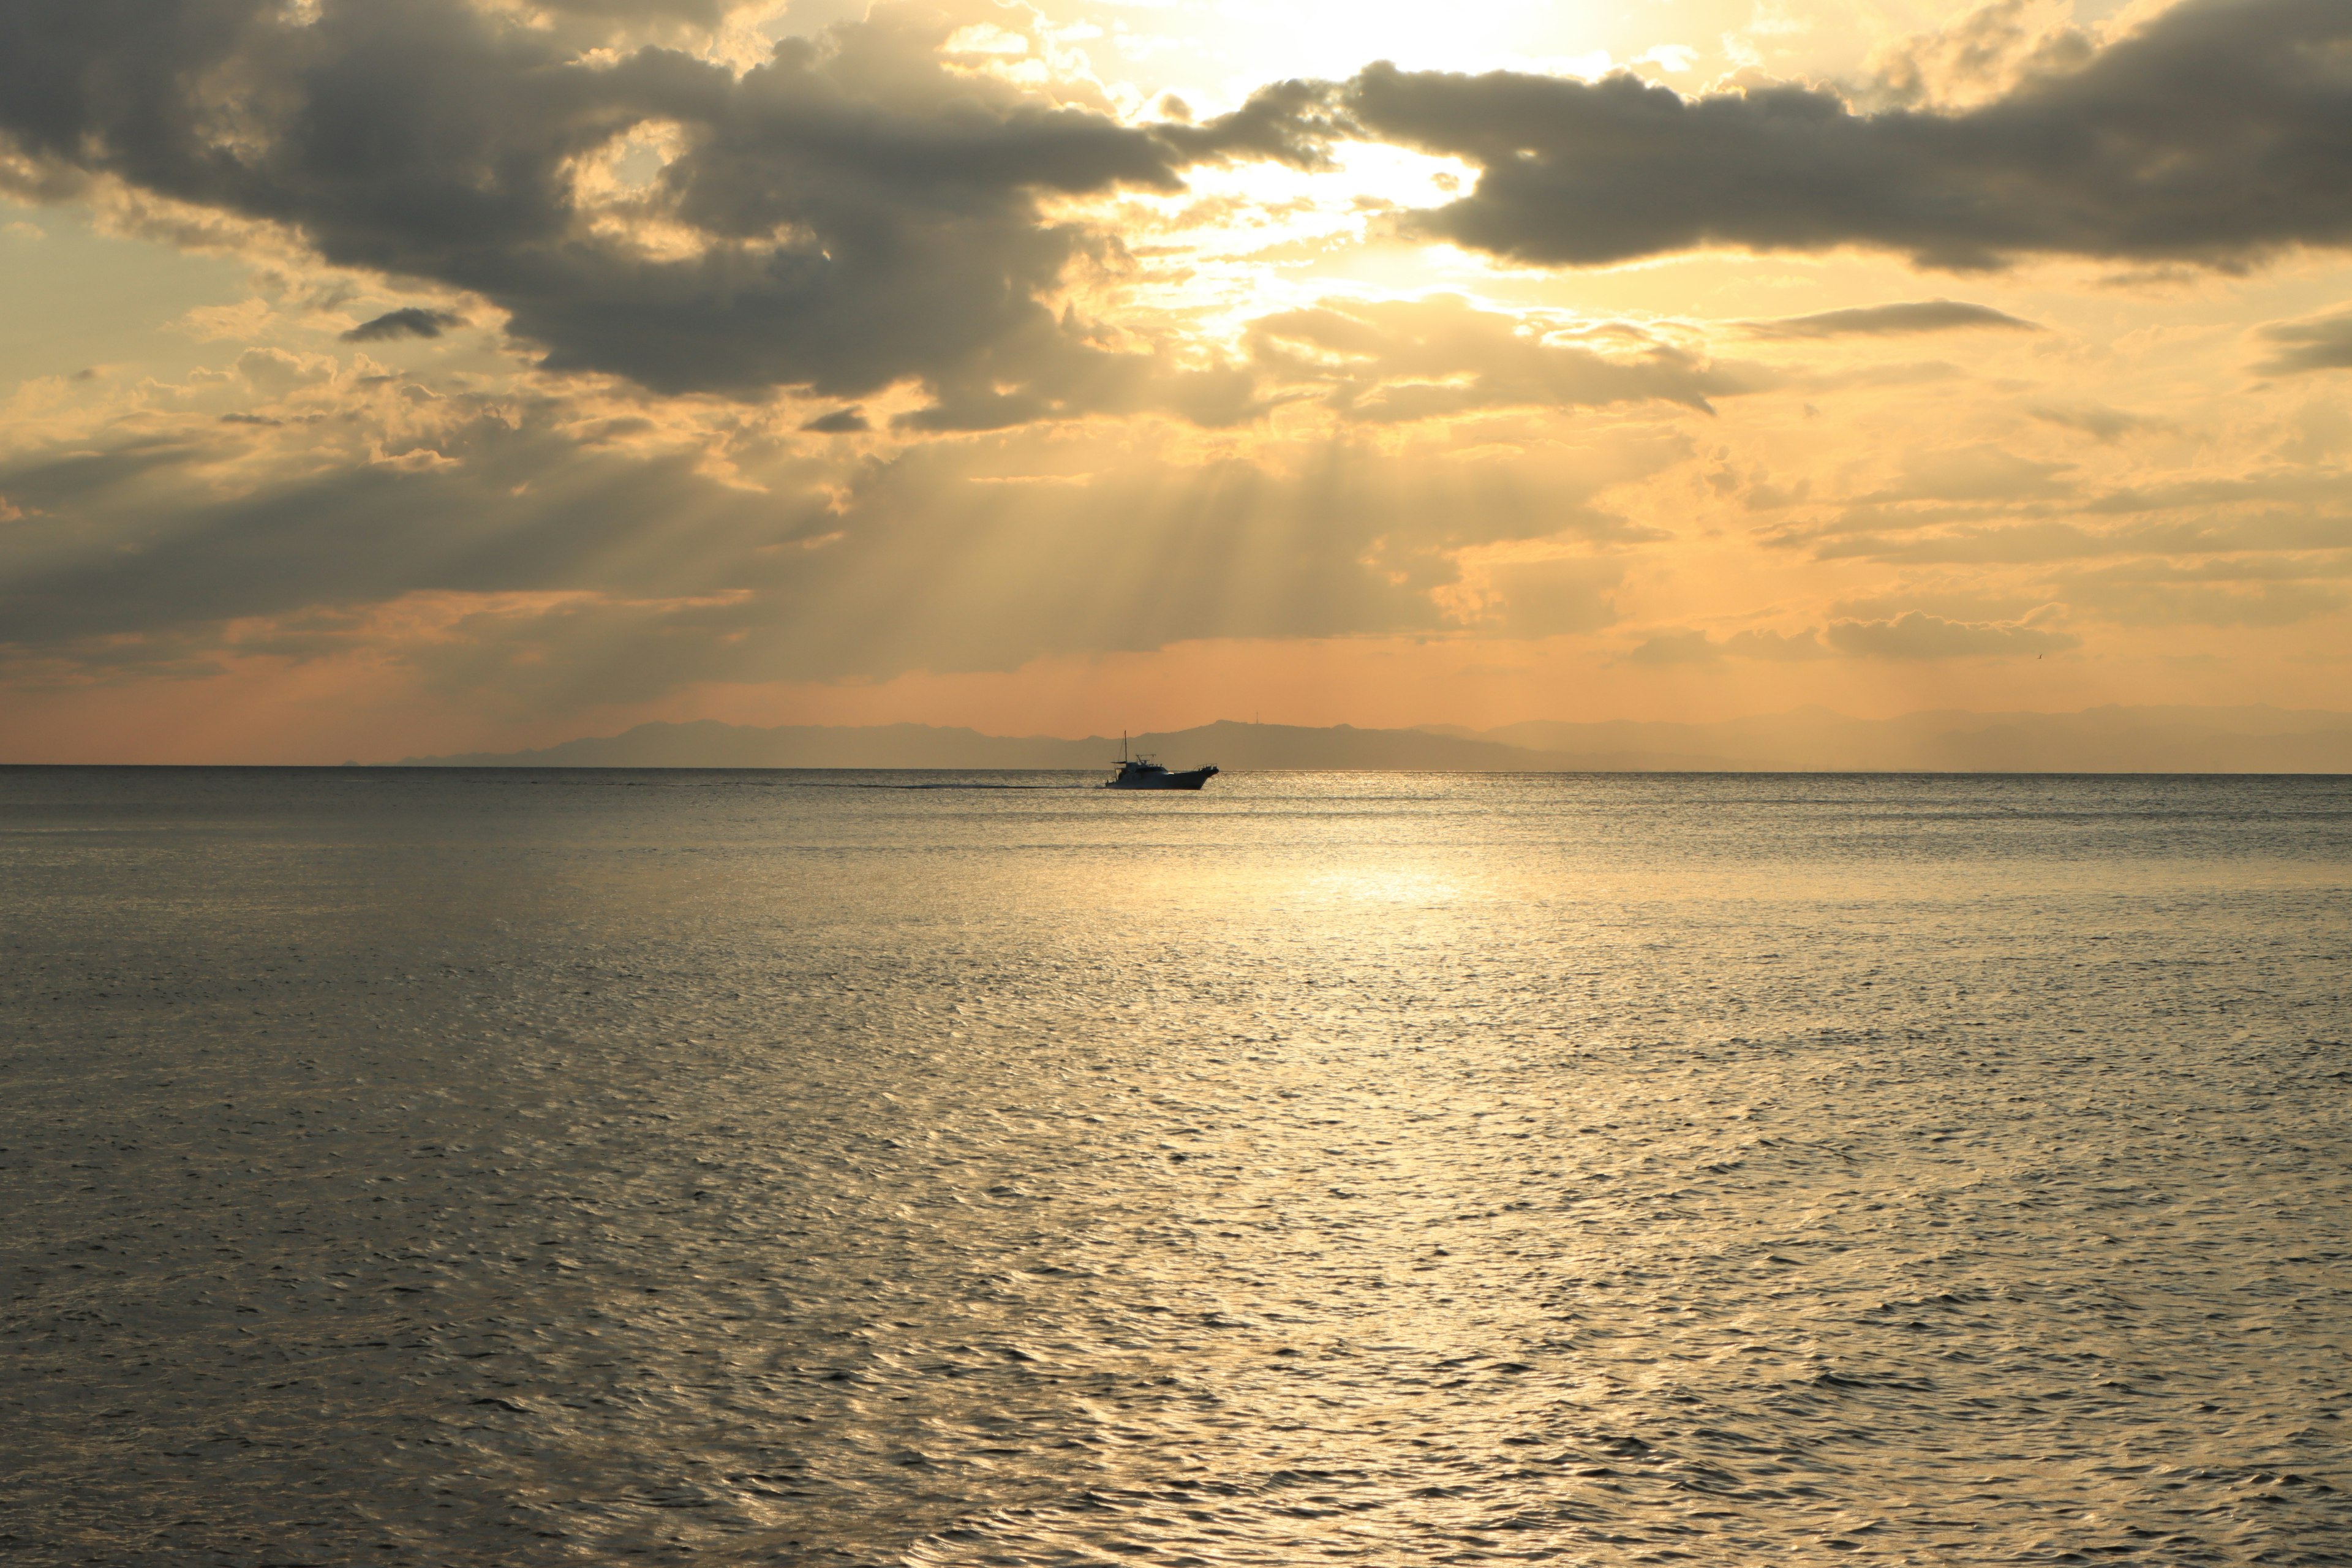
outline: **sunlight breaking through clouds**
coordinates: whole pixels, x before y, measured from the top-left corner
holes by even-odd
[[[866,682],[877,719],[958,716],[891,707],[906,679],[1248,645],[1271,679],[1314,680],[1316,719],[1392,722],[1837,704],[2324,700],[2342,681],[2347,566],[2352,177],[2341,137],[2352,15],[2323,0],[1920,6],[1914,33],[1865,31],[1830,4],[1248,9],[1209,4],[726,5],[715,0],[141,0],[138,29],[69,0],[29,0],[0,16],[0,244],[19,278],[0,390],[0,663],[19,731],[70,749],[75,689],[237,695],[264,666],[407,672],[399,750],[449,749],[500,725],[764,702],[780,717]],[[1172,703],[1139,722],[1212,719],[1249,696],[1224,675]],[[1033,674],[1035,726],[1066,722],[1069,679]],[[434,621],[397,612],[471,595],[507,607]]]

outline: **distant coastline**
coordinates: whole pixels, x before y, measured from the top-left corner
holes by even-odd
[[[1446,726],[1389,730],[1220,721],[1191,729],[1135,736],[1132,744],[1180,767],[1210,762],[1228,770],[1356,770],[1650,772],[2267,773],[2352,773],[2352,713],[2264,707],[2107,706],[2070,713],[1928,711],[1886,720],[1856,720],[1820,708],[1710,723],[1530,721],[1480,731]],[[1101,769],[1118,752],[1115,738],[999,737],[966,728],[923,725],[754,727],[703,721],[644,723],[618,735],[580,738],[539,750],[403,758],[398,767],[487,767]]]

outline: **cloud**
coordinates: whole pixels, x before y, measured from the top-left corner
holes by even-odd
[[[2046,563],[2126,555],[2200,555],[2272,551],[2331,550],[2352,546],[2352,518],[2273,515],[2238,520],[2188,520],[2096,529],[2054,520],[1972,527],[1902,541],[1866,533],[1819,542],[1813,553],[1818,560],[1864,559],[1889,563],[1979,565]]]
[[[2044,331],[2037,324],[1976,303],[1940,300],[1839,310],[1800,317],[1746,323],[1753,335],[1772,339],[1818,339],[1851,335],[1885,336],[1972,329],[2035,331]]]
[[[1722,658],[1721,646],[1702,630],[1679,630],[1654,634],[1638,645],[1626,656],[1629,662],[1646,665],[1671,665],[1707,662]]]
[[[1354,422],[1393,423],[1507,406],[1569,407],[1658,400],[1711,413],[1708,398],[1758,389],[1768,383],[1762,373],[1707,363],[1688,351],[1633,329],[1580,336],[1558,322],[1476,309],[1456,296],[1434,296],[1413,301],[1327,300],[1314,307],[1270,314],[1250,322],[1246,337],[1253,361],[1277,384],[1319,389],[1327,405]]]
[[[1190,110],[1179,100],[1167,103],[1175,122],[1154,127],[1157,137],[1190,162],[1228,162],[1253,156],[1315,171],[1334,166],[1328,146],[1351,130],[1351,122],[1333,104],[1328,83],[1291,79],[1259,89],[1237,110],[1199,126],[1188,123]]]
[[[1931,448],[1905,452],[1900,463],[1900,479],[1894,484],[1858,499],[1864,505],[1934,500],[1972,502],[2011,501],[2063,495],[2072,488],[2064,478],[2074,466],[2023,458],[1996,446],[1980,444],[1959,447]]]
[[[1528,638],[1590,632],[1613,624],[1617,615],[1610,594],[1624,578],[1622,563],[1604,559],[1568,558],[1490,563],[1483,573],[1490,598],[1490,616],[1501,636]]]
[[[537,0],[547,10],[576,16],[632,20],[655,16],[677,19],[709,26],[719,22],[737,0]]]
[[[1779,661],[1802,661],[1827,657],[1829,651],[1816,632],[1780,633],[1762,628],[1752,628],[1717,639],[1703,630],[1675,630],[1654,634],[1634,647],[1625,658],[1633,664],[1669,665],[1710,662],[1728,658]]]
[[[1932,33],[1904,39],[1873,55],[1875,95],[1904,106],[1967,107],[1994,99],[2032,78],[2061,75],[2079,68],[2092,58],[2095,48],[2090,37],[2071,24],[2072,0],[1997,0]]]
[[[2275,582],[2231,586],[2108,579],[2079,581],[2070,597],[2077,608],[2119,624],[2147,626],[2192,625],[2266,627],[2288,626],[2343,610],[2349,600],[2342,589],[2312,583]]]
[[[2218,474],[2114,489],[2088,501],[2084,510],[2095,513],[2126,515],[2165,510],[2206,510],[2225,506],[2266,503],[2295,503],[2339,506],[2352,489],[2352,475],[2339,466],[2315,463],[2237,475]]]
[[[2021,658],[2114,635],[2118,656],[2198,647],[2198,636],[2122,637],[2113,626],[2288,626],[2326,646],[2352,540],[2330,383],[2244,386],[2247,361],[2284,375],[2339,363],[2352,308],[2317,292],[2256,335],[2218,284],[2185,315],[2165,300],[2108,299],[2089,338],[2031,300],[2120,266],[2238,265],[2299,240],[2336,244],[2343,102],[2352,26],[2282,0],[2135,6],[2141,30],[2095,55],[2012,48],[2016,29],[1921,55],[1904,101],[1765,82],[1685,98],[1637,83],[1368,70],[1353,83],[1276,82],[1223,118],[1143,125],[1054,57],[951,54],[947,40],[975,17],[1035,31],[1029,11],[958,0],[814,30],[805,2],[773,52],[720,0],[320,0],[307,26],[277,0],[20,0],[0,7],[0,168],[119,230],[132,205],[212,237],[256,233],[249,288],[230,270],[154,310],[230,346],[65,350],[138,366],[104,383],[27,382],[0,459],[0,640],[59,668],[194,671],[243,658],[404,661],[440,690],[554,704],[656,698],[699,681],[787,681],[985,669],[1224,639],[1594,637],[1589,649],[1512,647],[1494,662],[1678,667],[1705,682],[1848,680],[1853,659]],[[1834,296],[1787,293],[1788,268],[1707,267],[1710,310],[1678,268],[1631,269],[1606,291],[1629,320],[1580,317],[1528,276],[1488,300],[1424,293],[1390,225],[1351,196],[1429,190],[1413,228],[1551,264],[1709,246],[1885,247],[1954,266],[2075,247],[2112,264],[2039,274],[2034,294],[1903,279],[1897,260],[1843,258]],[[1371,135],[1456,148],[1475,169],[1358,147],[1343,177],[1192,171],[1255,158],[1315,171]],[[439,334],[526,353],[554,374],[373,347]],[[1987,383],[1914,355],[2035,348],[2031,381]],[[1685,313],[1762,318],[1711,351]]]
[[[1850,656],[1906,660],[2037,655],[2080,647],[2079,637],[2024,621],[1990,623],[1957,621],[1914,610],[1887,620],[1834,620],[1826,627],[1826,641],[1834,651]]]
[[[1467,555],[1542,542],[1637,542],[1656,534],[1596,508],[1595,497],[1685,460],[1689,446],[1674,429],[1638,426],[1476,452],[1330,430],[1234,455],[1166,426],[1035,429],[942,442],[831,444],[801,439],[782,410],[761,428],[724,403],[615,418],[636,403],[581,394],[432,393],[415,377],[317,369],[280,350],[257,350],[253,368],[276,388],[227,425],[211,409],[184,414],[173,432],[96,453],[62,448],[0,463],[0,493],[25,514],[0,531],[0,641],[9,660],[66,670],[122,669],[135,647],[179,668],[240,650],[292,658],[312,647],[428,667],[438,690],[554,707],[652,697],[693,681],[884,678],[908,670],[1012,669],[1036,658],[1151,649],[1193,640],[1444,634]],[[1471,570],[1482,633],[1537,637],[1608,624],[1621,560],[1590,556]],[[322,634],[322,614],[353,629]]]
[[[1906,660],[2037,655],[2079,647],[2081,638],[2044,625],[2058,613],[2056,606],[2046,606],[2019,619],[1990,621],[1956,619],[1916,609],[1876,619],[1838,617],[1821,631],[1782,633],[1757,627],[1719,639],[1700,629],[1672,630],[1652,635],[1625,656],[1628,663],[1653,666],[1690,665],[1736,658],[1783,661],[1814,660],[1835,655]]]
[[[958,63],[944,52],[962,22],[1012,16],[992,6],[889,5],[809,37],[788,37],[743,71],[646,41],[645,26],[713,22],[722,9],[702,0],[572,0],[535,27],[464,0],[320,0],[309,20],[277,0],[142,0],[133,26],[89,0],[25,0],[0,10],[0,134],[22,157],[18,178],[53,196],[102,176],[192,213],[276,226],[336,265],[432,282],[488,302],[550,370],[617,374],[655,391],[762,396],[780,387],[848,401],[914,383],[931,402],[898,416],[909,430],[961,431],[1154,408],[1211,426],[1254,419],[1266,408],[1237,367],[1173,363],[1160,344],[1102,333],[1058,301],[1074,271],[1128,265],[1116,238],[1056,214],[1063,198],[1181,189],[1189,166],[1250,158],[1320,168],[1339,138],[1377,137],[1469,159],[1483,171],[1469,195],[1411,218],[1425,234],[1545,264],[1603,262],[1711,244],[1811,249],[1847,244],[1895,247],[1942,266],[1979,266],[2027,250],[2234,264],[2279,247],[2352,237],[2352,151],[2337,132],[2352,88],[2326,60],[2352,22],[2333,0],[2189,0],[2072,70],[2038,73],[1965,112],[1861,111],[1826,89],[1776,85],[1690,99],[1623,75],[1594,83],[1504,71],[1474,78],[1373,66],[1348,83],[1274,82],[1214,121],[1139,125]],[[1608,381],[1698,406],[1727,376],[1660,342],[1644,365],[1555,342],[1509,366],[1465,371],[1475,389],[1383,387],[1346,405],[1368,421],[1572,389],[1566,402],[1619,401]],[[1762,334],[1790,338],[2032,326],[1980,305],[1928,300],[1759,324]],[[352,341],[432,333],[449,319],[412,306],[356,327]]]
[[[2071,608],[2125,626],[2283,626],[2341,612],[2352,600],[2342,584],[2352,578],[2352,549],[2324,552],[2239,555],[2185,563],[2143,559],[2068,574],[2058,584]]]
[[[2189,471],[2082,497],[2051,475],[2046,486],[2036,482],[2033,465],[2018,466],[2005,485],[1999,448],[1979,447],[1906,458],[1906,483],[1916,489],[1937,489],[1956,500],[1920,503],[1886,500],[1903,489],[1881,492],[1830,521],[1779,528],[1762,536],[1765,543],[1782,548],[1810,547],[1816,558],[1985,566],[2127,556],[2212,557],[2339,551],[2352,546],[2352,479],[2336,464],[2270,466],[2242,473]],[[1969,484],[1969,466],[1950,459],[1973,451],[1988,455],[1977,485]]]
[[[1957,621],[1987,622],[2018,622],[2049,601],[2053,595],[2004,593],[1993,584],[1972,583],[1963,580],[1937,583],[1913,581],[1892,592],[1842,598],[1829,604],[1825,613],[1830,620],[1888,620],[1915,610]]]
[[[2254,366],[2260,374],[2284,375],[2334,369],[2352,369],[2352,310],[2345,310],[2323,317],[2298,321],[2273,323],[2259,330],[2258,336],[2280,350]]]
[[[467,324],[465,316],[409,306],[380,315],[341,334],[341,342],[366,342],[409,337],[434,339],[440,337],[445,330]]]
[[[2171,428],[2167,423],[2099,404],[2087,402],[2066,405],[2037,405],[2025,409],[2030,417],[2087,436],[2103,444],[2113,445],[2130,435]]]
[[[284,393],[294,388],[326,381],[336,373],[336,362],[327,356],[302,354],[278,348],[250,348],[242,353],[236,363],[236,374],[265,395]]]
[[[1267,108],[1160,135],[950,64],[940,51],[962,17],[953,11],[890,5],[812,37],[784,37],[769,58],[741,72],[658,46],[583,52],[601,26],[618,40],[643,8],[580,1],[559,27],[526,28],[460,0],[321,0],[308,22],[278,0],[23,0],[0,9],[0,128],[45,192],[103,175],[173,202],[296,231],[329,263],[430,281],[489,300],[550,370],[611,373],[658,392],[762,395],[778,386],[854,399],[907,381],[934,389],[938,428],[970,428],[1150,401],[1217,418],[1235,406],[1190,384],[1139,392],[1150,355],[1103,348],[1044,300],[1078,260],[1104,254],[1100,237],[1045,215],[1042,200],[1129,188],[1174,191],[1187,163],[1260,153]],[[426,322],[397,310],[359,331],[418,331]],[[666,8],[680,19],[715,16],[713,6],[682,0]],[[657,167],[624,166],[646,149]]]
[[[232,305],[200,306],[188,310],[172,325],[200,342],[248,342],[267,330],[276,314],[268,300],[254,297]]]
[[[2250,553],[2208,558],[2184,563],[2163,560],[2131,561],[2072,576],[2066,581],[2090,594],[2101,585],[2120,583],[2224,583],[2228,584],[2274,583],[2352,579],[2352,547],[2331,551],[2266,554]]]
[[[2338,0],[2185,0],[2068,70],[2029,74],[2011,89],[1965,111],[1860,111],[1830,88],[1775,84],[1689,99],[1622,73],[1593,83],[1506,71],[1474,76],[1372,66],[1335,92],[1332,100],[1365,135],[1475,163],[1480,177],[1469,195],[1414,216],[1421,233],[1528,263],[1589,267],[1711,246],[1808,252],[1851,245],[1898,251],[1931,268],[1983,270],[2031,253],[2236,268],[2290,247],[2352,244],[2352,76],[2341,63],[2352,37],[2352,9]]]

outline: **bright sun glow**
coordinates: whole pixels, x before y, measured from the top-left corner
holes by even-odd
[[[1212,49],[1230,63],[1226,86],[1251,85],[1291,76],[1344,78],[1375,59],[1411,61],[1416,68],[1467,71],[1515,68],[1583,75],[1598,74],[1612,63],[1594,15],[1617,8],[1579,0],[1482,0],[1436,8],[1402,0],[1300,0],[1299,4],[1265,5],[1248,0],[1221,0],[1211,5],[1175,8],[1194,28],[1195,46]]]

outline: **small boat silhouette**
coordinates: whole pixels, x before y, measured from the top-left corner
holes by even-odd
[[[1160,763],[1143,757],[1129,757],[1127,734],[1122,731],[1122,752],[1118,773],[1102,784],[1106,788],[1137,790],[1200,790],[1210,777],[1216,775],[1220,770],[1212,764],[1185,772],[1172,772]]]

